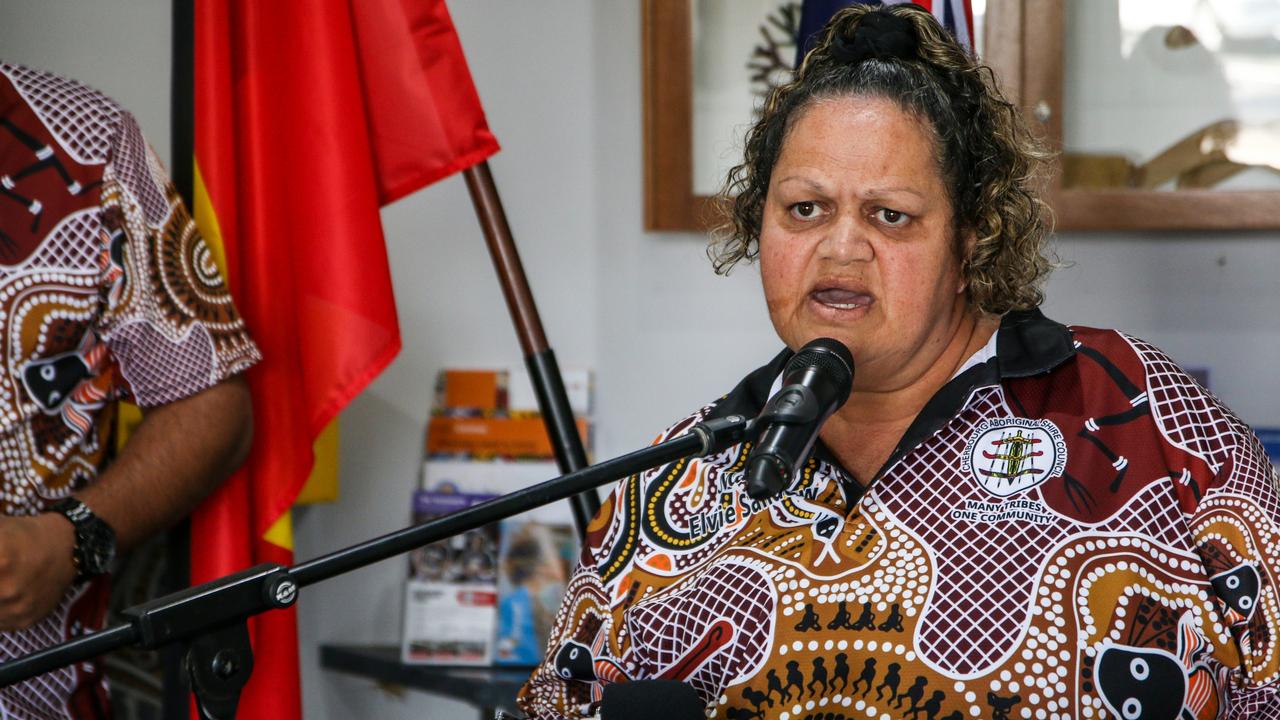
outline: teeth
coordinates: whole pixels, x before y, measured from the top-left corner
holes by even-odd
[[[829,306],[834,307],[840,309],[853,309],[858,307],[862,307],[862,304],[852,303],[828,303]]]

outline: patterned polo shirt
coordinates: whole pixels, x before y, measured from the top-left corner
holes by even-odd
[[[929,401],[864,493],[822,445],[783,496],[761,503],[746,496],[743,474],[749,443],[709,458],[677,462],[621,481],[591,525],[544,659],[521,694],[521,705],[536,718],[579,717],[592,710],[605,683],[658,678],[684,680],[707,702],[708,717],[735,719],[836,720],[847,718],[1241,718],[1280,717],[1280,588],[1280,502],[1274,470],[1250,429],[1157,348],[1117,331],[1062,326],[1033,311],[1007,314],[991,342]],[[668,428],[659,439],[676,436],[706,417],[759,412],[790,355],[785,352],[721,399]]]
[[[197,393],[250,366],[260,357],[241,321],[211,253],[132,116],[102,94],[73,81],[15,65],[0,64],[0,509],[6,515],[32,514],[95,480],[108,458],[117,400],[126,399],[145,407],[165,404]],[[0,718],[106,717],[104,693],[97,664],[87,662],[0,691]],[[106,582],[77,583],[54,613],[27,631],[0,634],[0,660],[20,656],[102,625],[106,607]]]

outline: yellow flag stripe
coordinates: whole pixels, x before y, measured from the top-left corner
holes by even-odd
[[[142,413],[140,408],[135,404],[119,400],[117,404],[116,438],[115,451],[118,455],[142,420]]]
[[[313,447],[314,455],[314,463],[312,471],[306,483],[295,500],[295,504],[304,505],[337,501],[339,490],[339,423],[336,417],[322,431],[316,439]]]
[[[291,552],[293,551],[293,538],[291,516],[291,510],[286,510],[267,531],[263,537],[264,540]]]

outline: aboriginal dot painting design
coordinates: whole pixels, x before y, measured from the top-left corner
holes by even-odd
[[[94,481],[107,459],[117,400],[126,399],[148,407],[190,396],[250,366],[258,357],[209,251],[131,115],[97,91],[47,73],[0,62],[0,333],[0,506],[7,515],[30,514]],[[0,718],[100,717],[106,700],[97,666],[85,664],[0,690]],[[57,610],[30,630],[0,635],[0,660],[16,657],[102,626],[106,588],[96,583],[74,588]]]
[[[1158,349],[1118,332],[1073,328],[1074,355],[1046,373],[979,386],[937,431],[900,457],[851,504],[838,467],[812,460],[784,496],[759,504],[746,496],[741,476],[750,445],[737,446],[716,457],[674,464],[620,482],[592,526],[541,666],[522,692],[521,703],[535,718],[589,715],[607,683],[658,678],[682,679],[700,692],[710,717],[743,720],[1034,718],[1143,718],[1280,717],[1280,595],[1275,580],[1280,523],[1275,474],[1249,429]],[[667,430],[659,439],[679,435],[714,410],[713,404]]]

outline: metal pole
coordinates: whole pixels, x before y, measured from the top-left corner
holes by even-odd
[[[513,321],[560,470],[565,475],[587,467],[587,459],[553,351],[549,346],[487,160],[464,170],[464,176]],[[579,534],[584,535],[588,524],[600,507],[598,495],[593,487],[573,497],[570,501]]]
[[[187,207],[194,216],[194,135],[195,113],[194,62],[194,0],[172,0],[171,155],[172,179]],[[185,720],[189,715],[190,690],[183,664],[183,649],[175,645],[162,648],[159,653],[162,670],[161,715],[165,720]],[[185,518],[169,532],[165,556],[164,593],[187,587],[190,582],[190,519]]]

